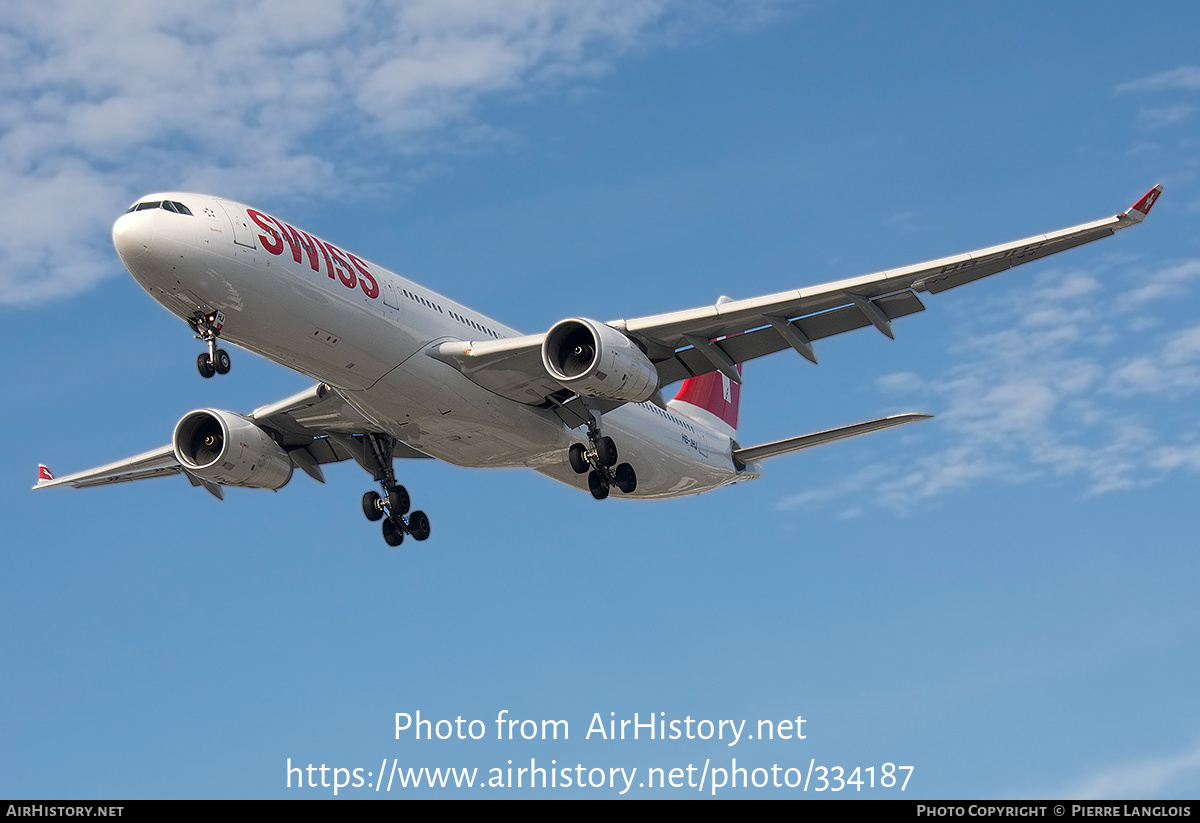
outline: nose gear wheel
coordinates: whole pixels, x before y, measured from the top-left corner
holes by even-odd
[[[225,350],[217,348],[217,342],[226,318],[222,312],[218,311],[208,315],[196,315],[189,319],[189,324],[196,333],[196,337],[208,345],[208,353],[197,357],[197,368],[202,377],[210,378],[215,374],[227,374],[231,367],[231,359]]]

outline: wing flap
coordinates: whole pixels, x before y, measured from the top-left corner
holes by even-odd
[[[790,322],[807,340],[812,341],[872,325],[871,321],[859,307],[851,305],[804,317]],[[772,326],[767,326],[721,340],[718,344],[734,362],[744,362],[789,348],[791,344]],[[670,359],[656,363],[662,385],[668,385],[676,381],[713,371],[711,361],[692,347],[678,352]],[[914,292],[906,291],[872,301],[889,320],[922,311],[925,307]]]
[[[562,392],[563,387],[553,380],[545,370],[541,358],[541,347],[544,336],[540,334],[480,342],[470,341],[447,341],[426,348],[427,355],[454,367],[478,385],[501,396],[529,405],[542,405],[554,394]]]
[[[382,429],[359,413],[335,390],[324,382],[276,403],[258,408],[249,416],[255,422],[284,436],[284,446],[306,445],[315,436],[330,432],[353,433],[380,433]],[[348,459],[348,455],[339,459]]]

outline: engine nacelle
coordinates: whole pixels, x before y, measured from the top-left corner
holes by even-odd
[[[192,474],[199,478],[223,485],[273,489],[281,488],[290,480],[293,466],[288,454],[262,429],[245,417],[221,410],[197,410],[186,415],[176,426],[172,441],[176,459]]]
[[[584,396],[639,402],[649,399],[658,390],[659,376],[655,367],[637,345],[625,335],[605,324],[583,318],[562,320],[548,331],[542,347],[542,360],[547,372],[561,385]]]

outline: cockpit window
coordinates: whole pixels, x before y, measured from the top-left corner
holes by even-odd
[[[183,215],[192,216],[192,212],[183,204],[177,201],[143,201],[136,204],[127,209],[127,213],[138,211],[155,209],[160,208]]]

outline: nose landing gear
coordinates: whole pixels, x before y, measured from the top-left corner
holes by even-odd
[[[209,378],[216,374],[227,374],[231,367],[231,361],[227,352],[222,349],[217,348],[217,341],[226,318],[222,312],[218,311],[208,315],[194,317],[188,321],[196,333],[196,338],[205,342],[208,346],[208,353],[199,355],[197,359],[197,368],[202,377]]]

